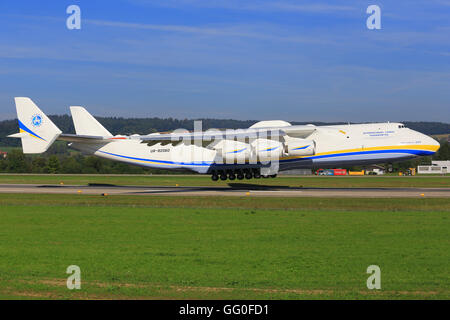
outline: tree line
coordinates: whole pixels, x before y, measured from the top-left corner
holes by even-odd
[[[114,135],[119,134],[127,135],[136,134],[147,134],[155,132],[169,131],[182,128],[193,131],[195,119],[151,118],[135,118],[101,117],[96,117],[100,123]],[[220,129],[225,128],[235,129],[240,128],[247,128],[257,122],[256,120],[209,119],[196,119],[202,121],[203,130],[214,128]],[[450,124],[438,122],[403,122],[408,127],[428,135],[445,134],[450,133]],[[18,132],[18,126],[16,118],[15,120],[8,120],[0,121],[0,146],[20,147],[20,139],[7,138],[8,135]],[[71,116],[67,115],[54,115],[48,117],[65,133],[75,133]],[[323,122],[291,122],[292,124],[297,125],[312,123],[318,125],[327,125],[342,124],[342,122],[329,123]]]
[[[130,174],[153,173],[169,173],[174,171],[143,168],[92,156],[84,156],[77,152],[69,149],[66,143],[59,141],[55,142],[45,154],[37,155],[23,155],[20,146],[20,139],[7,138],[7,135],[18,132],[17,120],[5,120],[0,122],[0,151],[8,151],[8,158],[0,158],[0,172],[21,173],[58,173],[115,174],[126,173]],[[169,131],[181,128],[193,130],[195,120],[191,119],[156,118],[134,118],[96,117],[113,135],[122,134],[126,135],[135,134],[147,134],[155,132]],[[229,128],[233,129],[250,127],[257,120],[207,119],[197,119],[202,121],[203,130],[214,128]],[[435,122],[405,122],[405,126],[426,134],[445,134],[450,132],[450,124]],[[68,115],[54,115],[48,117],[65,133],[75,133],[72,118]],[[395,164],[392,168],[399,169],[413,167],[419,164],[431,164],[431,157],[426,157]],[[445,160],[450,159],[448,141],[442,141],[440,150],[432,158]],[[330,125],[343,123],[312,122],[317,125]],[[310,122],[292,122],[292,124],[306,124]]]
[[[166,173],[177,173],[173,171],[144,168],[113,161],[92,156],[84,156],[80,153],[69,149],[66,143],[57,140],[46,153],[38,155],[23,155],[21,148],[14,148],[9,150],[7,158],[0,158],[0,172],[7,173],[39,173],[62,174],[133,174]],[[420,165],[430,165],[432,160],[450,160],[450,147],[447,140],[442,140],[440,150],[431,157],[423,157],[407,161],[384,165],[391,165],[394,171],[402,170]],[[356,170],[362,168],[353,168]]]
[[[14,148],[9,151],[7,157],[0,160],[0,172],[7,173],[38,173],[61,174],[129,174],[168,173],[163,170],[148,169],[100,158],[93,156],[84,156],[78,152],[69,150],[65,143],[59,141],[54,143],[46,153],[37,155],[25,155],[20,148]]]

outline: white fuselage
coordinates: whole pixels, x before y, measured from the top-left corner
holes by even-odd
[[[315,142],[315,154],[304,156],[295,156],[283,155],[278,159],[280,171],[289,169],[302,168],[313,168],[340,167],[400,161],[420,156],[433,155],[439,148],[439,143],[430,137],[405,127],[400,123],[372,123],[368,124],[358,124],[314,127],[317,129],[306,138]],[[242,165],[224,164],[218,160],[217,150],[205,148],[200,145],[172,144],[163,145],[159,143],[151,146],[125,136],[103,145],[91,145],[74,143],[72,147],[100,157],[131,164],[154,168],[173,169],[185,169],[201,173],[206,173],[217,170],[250,165]]]

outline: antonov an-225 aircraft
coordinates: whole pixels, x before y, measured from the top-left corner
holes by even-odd
[[[49,118],[28,98],[15,98],[20,132],[9,136],[21,139],[24,153],[44,153],[56,139],[70,142],[69,146],[84,153],[144,167],[188,170],[203,174],[210,174],[213,180],[273,177],[280,171],[299,168],[325,168],[372,164],[399,161],[434,154],[439,148],[439,143],[428,136],[407,128],[402,123],[376,123],[326,126],[304,125],[293,125],[284,121],[260,121],[247,129],[194,131],[178,130],[171,133],[153,133],[148,135],[114,136],[82,107],[70,107],[76,134],[63,134]]]

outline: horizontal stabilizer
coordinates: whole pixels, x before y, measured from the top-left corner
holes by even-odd
[[[20,132],[18,133],[12,134],[7,136],[7,137],[12,138],[23,138],[27,136],[28,134],[25,132]]]

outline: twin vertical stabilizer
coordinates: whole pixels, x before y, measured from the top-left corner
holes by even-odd
[[[46,152],[51,145],[61,135],[60,139],[68,141],[67,136],[75,137],[72,135],[62,135],[61,131],[37,106],[31,99],[24,97],[17,97],[15,100],[19,125],[19,133],[9,135],[9,137],[20,138],[22,142],[23,153],[28,154],[36,154]],[[113,135],[106,129],[91,115],[82,107],[76,107],[74,106],[70,108],[77,136],[95,136],[95,138],[104,137],[110,137]]]
[[[19,133],[8,136],[10,137],[21,138],[23,151],[26,154],[44,153],[58,137],[62,133],[59,129],[34,103],[31,99],[23,97],[16,97],[15,101],[19,125]]]
[[[70,108],[75,129],[77,135],[86,135],[101,136],[108,137],[113,135],[97,121],[85,108],[77,106],[71,106]]]

